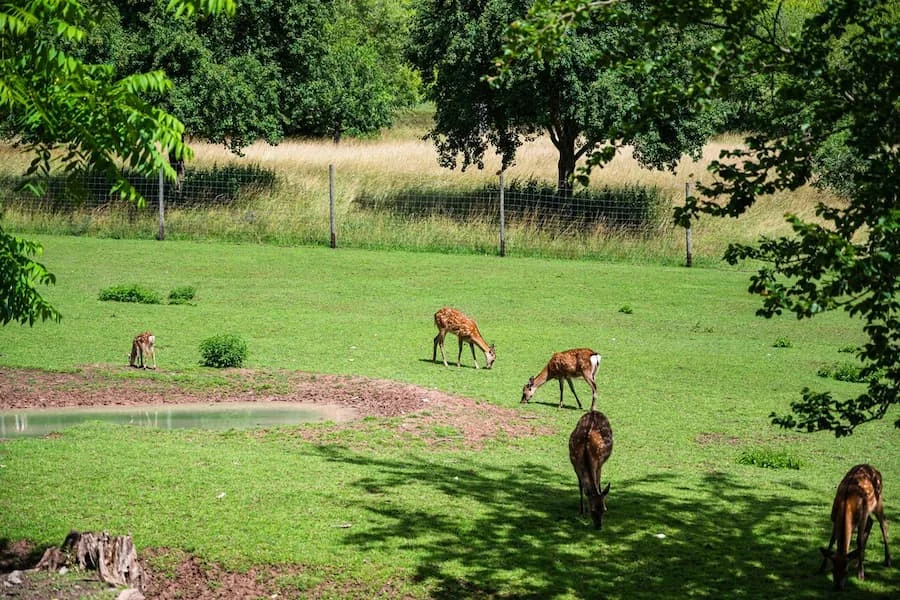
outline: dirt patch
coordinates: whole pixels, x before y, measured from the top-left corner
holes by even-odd
[[[262,373],[245,370],[225,371],[216,384],[194,389],[167,379],[178,374],[146,375],[140,371],[97,365],[70,374],[21,369],[0,369],[0,410],[75,407],[101,407],[228,402],[285,402],[343,406],[354,410],[359,417],[378,417],[384,420],[336,423],[328,427],[297,427],[298,434],[316,444],[341,428],[389,426],[396,435],[417,437],[429,446],[476,448],[490,440],[548,434],[552,430],[539,424],[531,414],[412,385],[377,379],[296,373]],[[138,556],[145,574],[144,593],[147,598],[213,600],[254,598],[383,597],[404,597],[398,588],[372,590],[353,582],[330,579],[302,591],[291,585],[280,587],[277,582],[303,574],[303,567],[260,568],[237,574],[203,562],[193,555],[166,549],[148,549]],[[0,596],[25,600],[92,598],[114,598],[107,587],[87,573],[60,574],[25,570],[35,566],[43,550],[25,541],[0,540]],[[12,571],[21,570],[20,583],[11,587],[4,584]],[[154,564],[176,565],[156,569]]]

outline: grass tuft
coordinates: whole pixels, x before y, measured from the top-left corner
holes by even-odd
[[[756,466],[761,468],[778,469],[786,469],[799,470],[801,467],[801,461],[786,450],[782,449],[775,449],[764,447],[755,447],[742,450],[737,460],[738,464]]]
[[[146,304],[159,304],[163,301],[159,293],[138,284],[122,284],[109,287],[102,290],[99,294],[99,300],[104,301],[130,302]]]

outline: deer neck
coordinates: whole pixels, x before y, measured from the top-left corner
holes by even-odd
[[[536,389],[543,385],[548,380],[549,374],[548,368],[544,367],[538,375],[533,378],[533,384]]]

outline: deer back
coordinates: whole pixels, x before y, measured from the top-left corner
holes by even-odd
[[[435,313],[434,319],[436,325],[439,329],[449,331],[465,339],[481,339],[481,335],[475,322],[461,311],[448,307],[444,307]]]
[[[551,358],[546,367],[548,373],[548,377],[556,379],[563,377],[571,377],[575,375],[579,375],[585,372],[591,372],[593,368],[591,357],[598,354],[590,348],[578,348],[555,353]]]

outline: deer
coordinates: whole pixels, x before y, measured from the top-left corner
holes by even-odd
[[[153,369],[157,368],[154,344],[155,344],[155,336],[148,331],[141,333],[134,337],[129,360],[129,366],[145,369],[150,367],[145,364],[145,358],[152,358],[153,364]]]
[[[595,529],[601,529],[603,516],[607,510],[606,497],[610,489],[610,483],[601,491],[601,469],[611,454],[613,445],[612,430],[608,419],[603,413],[592,410],[583,414],[569,438],[569,451],[570,459],[578,479],[580,496],[580,514],[586,514],[584,500],[585,494],[588,499],[588,507]]]
[[[883,507],[882,488],[882,476],[878,470],[867,464],[853,466],[840,483],[832,506],[831,519],[833,524],[831,538],[827,548],[820,548],[824,558],[819,571],[824,572],[829,561],[831,562],[835,590],[843,590],[847,579],[848,563],[857,559],[857,578],[864,580],[864,569],[863,564],[865,548],[872,525],[872,514],[878,520],[881,530],[884,547],[884,566],[892,566],[888,545],[887,527]],[[857,545],[855,550],[849,551],[854,528],[857,528]],[[836,541],[836,551],[831,550]]]
[[[533,396],[537,389],[550,379],[558,379],[560,393],[559,408],[563,407],[563,380],[567,382],[576,400],[579,409],[583,408],[575,390],[572,379],[577,376],[581,376],[590,385],[592,392],[592,400],[590,410],[594,410],[597,394],[597,390],[595,378],[602,357],[596,352],[588,348],[579,348],[558,352],[553,355],[547,364],[537,376],[530,378],[523,388],[521,403],[527,403]]]
[[[434,337],[433,356],[432,360],[436,363],[436,354],[439,346],[442,355],[444,367],[449,367],[444,352],[444,338],[448,332],[455,334],[459,341],[459,350],[457,362],[457,367],[461,366],[461,356],[464,343],[469,343],[472,352],[475,369],[479,368],[475,350],[475,344],[485,353],[486,369],[491,369],[496,357],[494,344],[488,345],[480,333],[475,321],[460,311],[449,307],[443,307],[434,314],[434,321],[439,333]]]

